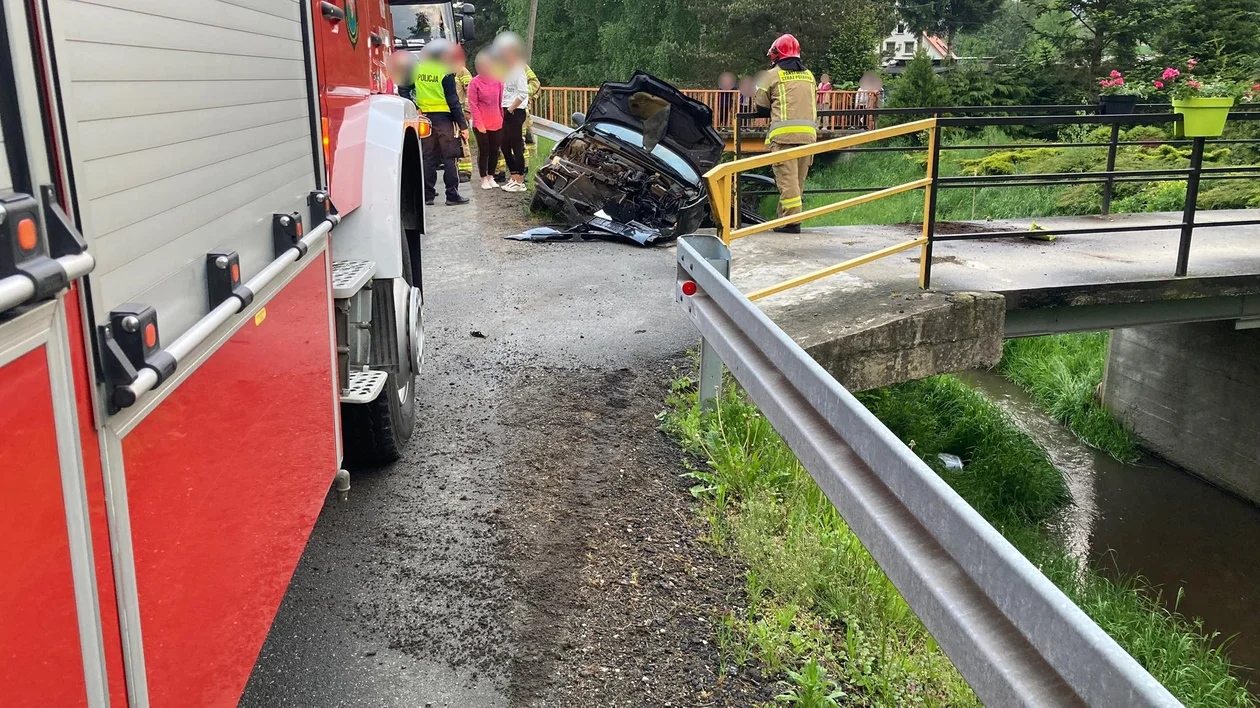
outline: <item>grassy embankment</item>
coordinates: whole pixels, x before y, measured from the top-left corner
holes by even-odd
[[[1071,186],[1015,187],[940,190],[938,206],[938,220],[1008,219],[1093,214],[1101,212],[1101,184]],[[1032,147],[1017,149],[943,151],[940,172],[941,176],[1069,173],[1104,170],[1107,148],[1056,148]],[[909,152],[843,153],[831,163],[816,162],[808,181],[808,189],[888,187],[923,178],[926,152]],[[923,215],[922,191],[915,191],[878,200],[808,221],[809,226],[922,222]],[[1116,183],[1111,210],[1115,213],[1180,210],[1185,198],[1184,182]],[[1189,161],[1189,147],[1152,144],[1120,147],[1115,168],[1122,170],[1187,168]],[[1204,181],[1198,203],[1199,209],[1260,208],[1260,180]],[[1205,167],[1260,163],[1260,151],[1251,145],[1223,147],[1210,146],[1205,155]],[[946,144],[971,145],[1048,142],[1010,136],[991,126],[979,134],[966,135],[946,130]],[[1121,140],[1147,140],[1168,139],[1168,133],[1158,127],[1140,126],[1121,132]],[[1087,142],[1106,141],[1109,128],[1058,136],[1054,141]],[[817,207],[857,193],[806,195],[806,208]],[[1256,126],[1244,124],[1230,128],[1227,136],[1258,130]],[[762,210],[772,214],[772,198],[767,198]]]
[[[1140,455],[1137,438],[1121,426],[1098,400],[1095,390],[1102,380],[1107,357],[1109,332],[1093,332],[1007,340],[1004,346],[1003,358],[998,367],[1003,376],[1025,389],[1040,408],[1073,431],[1087,445],[1104,451],[1122,462],[1136,462]]]
[[[716,414],[700,414],[690,381],[677,382],[664,417],[666,430],[705,464],[690,473],[715,546],[738,556],[748,567],[746,607],[721,619],[718,635],[725,671],[754,661],[766,676],[788,677],[787,686],[813,685],[816,693],[843,690],[842,703],[877,705],[975,705],[976,698],[832,506],[763,417],[732,387],[726,391]],[[1227,658],[1197,624],[1165,609],[1139,579],[1114,581],[1072,559],[1050,527],[1070,499],[1062,478],[1039,447],[978,392],[948,375],[862,394],[861,400],[1088,614],[1188,706],[1255,706],[1255,700],[1230,672]],[[946,471],[936,457],[941,451],[959,455],[968,463],[962,472]],[[819,678],[814,661],[828,673]]]

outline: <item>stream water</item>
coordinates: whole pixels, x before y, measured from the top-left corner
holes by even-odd
[[[1046,452],[1065,475],[1075,503],[1065,519],[1069,546],[1077,556],[1089,555],[1100,569],[1140,575],[1161,591],[1165,605],[1177,603],[1178,587],[1185,590],[1177,608],[1185,615],[1202,619],[1207,630],[1233,637],[1228,649],[1231,661],[1242,666],[1236,673],[1251,684],[1260,683],[1260,564],[1260,509],[1227,493],[1155,457],[1145,454],[1137,465],[1125,465],[1079,441],[1072,432],[1040,412],[1022,389],[994,372],[969,372],[958,375],[1002,407]]]

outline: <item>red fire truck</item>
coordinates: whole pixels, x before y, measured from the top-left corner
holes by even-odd
[[[425,353],[421,282],[424,223],[419,140],[429,127],[411,103],[390,93],[383,66],[394,39],[387,0],[4,0],[0,26],[0,340],[0,706],[227,706],[237,702],[330,486],[349,488],[342,464],[377,464],[396,458],[415,426],[414,384]]]

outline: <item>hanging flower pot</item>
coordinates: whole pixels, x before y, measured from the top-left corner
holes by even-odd
[[[1176,133],[1183,137],[1219,137],[1223,132],[1230,109],[1234,104],[1234,97],[1191,97],[1172,100],[1173,112],[1185,116]]]
[[[1115,115],[1132,114],[1136,112],[1136,107],[1138,96],[1134,95],[1101,94],[1098,98],[1098,109],[1097,113],[1100,115]]]

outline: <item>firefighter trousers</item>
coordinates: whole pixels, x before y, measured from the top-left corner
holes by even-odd
[[[812,156],[794,159],[772,165],[776,186],[780,195],[777,210],[777,217],[800,213],[803,206],[803,193],[808,172],[813,160]],[[771,141],[769,149],[773,152],[799,146],[779,143],[778,141]]]

